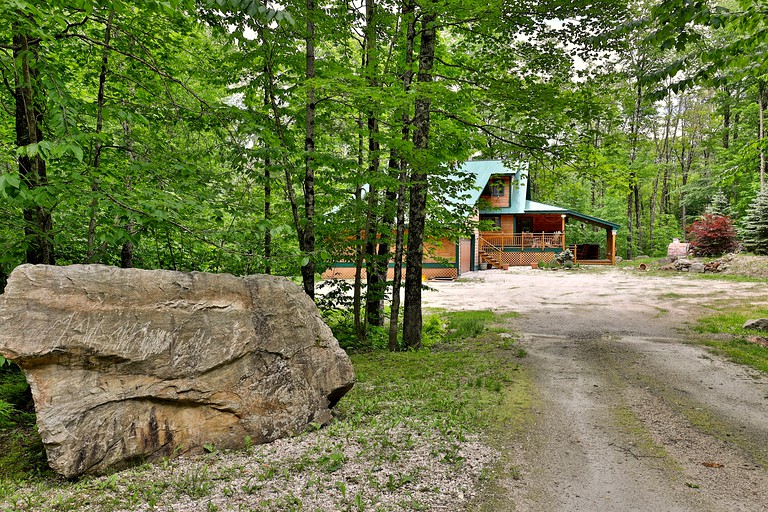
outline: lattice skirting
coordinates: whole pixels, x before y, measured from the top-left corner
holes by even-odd
[[[549,262],[555,260],[555,253],[551,252],[505,252],[501,253],[495,253],[496,257],[500,254],[501,258],[500,261],[504,264],[511,266],[527,266],[540,261]]]
[[[458,269],[452,267],[450,268],[422,268],[422,277],[426,279],[443,278],[458,278]],[[355,275],[355,267],[333,267],[326,270],[322,275],[322,279],[354,279]],[[387,279],[393,279],[394,275],[394,268],[389,268],[387,274]],[[366,271],[362,268],[362,279],[366,279]],[[403,269],[403,279],[405,276],[405,269]]]

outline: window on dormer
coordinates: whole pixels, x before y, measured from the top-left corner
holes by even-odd
[[[505,194],[505,183],[500,180],[490,180],[483,191],[482,195],[496,197],[503,197]]]

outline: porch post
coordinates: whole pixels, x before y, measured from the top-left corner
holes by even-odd
[[[614,229],[608,229],[607,227],[606,231],[608,240],[607,249],[610,249],[608,256],[610,260],[612,265],[615,265],[616,245],[616,239],[617,231]]]
[[[561,218],[561,229],[562,237],[561,235],[562,245],[562,250],[565,251],[567,246],[566,243],[565,233],[566,215],[562,213]]]

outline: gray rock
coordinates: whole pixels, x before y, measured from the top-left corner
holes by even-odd
[[[235,277],[230,275],[123,269],[94,265],[62,267],[23,265],[14,270],[0,299],[0,353],[17,363],[24,371],[32,389],[38,425],[52,470],[69,477],[188,452],[199,452],[207,443],[219,448],[239,448],[247,442],[262,443],[303,431],[309,423],[330,421],[330,408],[354,385],[354,373],[349,359],[320,317],[314,304],[299,287],[284,278],[268,276]]]
[[[707,270],[704,264],[699,262],[693,262],[695,263],[691,263],[689,267],[689,271],[695,273],[703,273]]]
[[[768,319],[764,318],[760,318],[762,319],[749,320],[743,325],[743,329],[758,330],[764,331],[768,331]]]

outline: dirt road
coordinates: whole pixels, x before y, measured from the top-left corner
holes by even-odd
[[[501,495],[493,498],[494,510],[546,511],[768,511],[768,377],[720,359],[699,346],[687,343],[690,322],[708,312],[708,306],[739,300],[768,301],[766,284],[694,280],[683,276],[656,278],[630,270],[546,272],[521,269],[474,273],[457,282],[431,284],[435,291],[426,292],[425,305],[435,308],[513,310],[523,314],[512,326],[523,335],[520,344],[528,353],[522,363],[535,382],[534,421],[525,436],[507,440]]]

